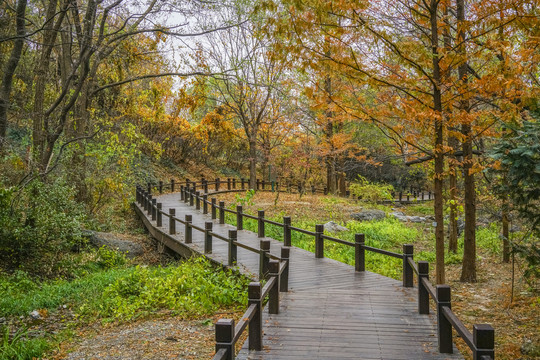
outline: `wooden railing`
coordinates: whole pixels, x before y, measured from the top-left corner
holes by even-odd
[[[215,192],[230,191],[245,191],[249,186],[248,180],[244,178],[237,179],[233,178],[209,180],[202,177],[199,182],[188,179],[178,183],[180,187],[191,188],[198,187],[207,194],[209,188],[213,187]],[[264,180],[256,179],[256,185],[254,190],[261,191],[283,191],[291,193],[308,194],[321,194],[328,195],[328,189],[325,187],[318,187],[314,185],[307,185],[300,182],[293,183],[289,180],[285,179],[281,182],[277,181],[268,182]],[[412,200],[419,201],[428,201],[434,198],[432,192],[423,190],[420,188],[411,186],[409,191],[401,191],[397,193],[393,193],[394,200],[388,201],[409,202]],[[161,192],[167,188],[174,192],[175,190],[175,181],[172,179],[170,183],[164,183],[161,181],[157,183],[148,183],[147,191],[150,193],[152,189]],[[346,190],[345,194],[341,195],[348,197],[350,196],[350,191]]]
[[[181,200],[200,211],[202,203],[202,214],[208,214],[210,209],[212,220],[219,218],[219,224],[225,224],[225,212],[236,215],[236,229],[243,230],[243,218],[257,220],[257,231],[260,242],[260,249],[236,242],[237,231],[230,229],[228,238],[212,232],[212,222],[206,222],[204,229],[191,224],[191,215],[186,215],[184,221],[175,217],[175,209],[169,209],[169,215],[162,211],[162,204],[152,197],[151,190],[156,189],[161,193],[167,188],[175,192],[175,183],[172,179],[170,183],[147,184],[146,190],[137,185],[136,200],[159,226],[162,226],[162,215],[169,216],[169,234],[176,234],[176,221],[185,225],[185,243],[192,243],[192,228],[205,233],[204,253],[212,253],[212,237],[229,242],[228,264],[233,265],[236,261],[236,250],[238,246],[260,255],[259,279],[270,279],[262,289],[260,282],[250,283],[248,290],[249,306],[238,325],[234,326],[234,321],[229,319],[219,320],[216,324],[216,353],[213,360],[226,359],[234,359],[234,345],[249,324],[249,349],[262,350],[262,300],[269,295],[269,310],[271,314],[277,314],[279,310],[279,292],[288,292],[290,246],[292,241],[291,231],[294,231],[314,237],[316,258],[324,258],[324,240],[355,248],[354,271],[365,272],[365,250],[403,260],[402,282],[404,287],[414,287],[414,274],[417,274],[418,294],[418,314],[429,314],[429,298],[435,301],[437,312],[438,349],[442,353],[453,353],[452,328],[461,336],[472,351],[474,360],[485,360],[494,359],[494,329],[489,324],[474,324],[472,335],[451,309],[450,288],[447,284],[433,286],[429,280],[429,263],[424,261],[414,262],[414,245],[404,244],[402,254],[365,245],[365,234],[355,234],[355,243],[329,236],[324,234],[324,225],[320,224],[315,225],[315,232],[292,226],[290,217],[283,217],[283,223],[266,219],[264,211],[259,210],[256,216],[244,213],[241,205],[237,205],[236,210],[227,209],[224,202],[214,197],[208,199],[208,195],[239,191],[245,191],[245,182],[243,178],[240,183],[241,188],[236,190],[236,181],[227,180],[227,189],[220,189],[221,181],[209,182],[203,179],[199,184],[188,180],[180,188]],[[270,254],[270,241],[265,239],[265,223],[283,228],[283,245],[280,258]],[[213,193],[208,193],[209,186],[214,186]],[[263,180],[262,191],[266,185]],[[203,192],[197,190],[199,186]]]
[[[438,344],[439,352],[444,353],[453,353],[453,343],[452,339],[453,335],[452,328],[454,328],[459,335],[465,342],[471,350],[473,355],[473,360],[487,360],[494,359],[494,330],[492,326],[488,324],[477,324],[473,325],[473,332],[471,333],[451,309],[451,288],[447,285],[439,285],[433,286],[429,280],[429,263],[425,261],[414,262],[412,255],[407,259],[410,266],[417,275],[418,291],[418,310],[419,314],[429,314],[430,310],[430,299],[434,300],[436,306],[437,316]]]

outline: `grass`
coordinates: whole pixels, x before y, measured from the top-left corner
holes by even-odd
[[[365,234],[366,245],[402,254],[402,244],[413,244],[415,248],[415,259],[428,261],[433,265],[435,261],[434,240],[433,231],[423,223],[405,223],[390,217],[377,221],[367,222],[349,221],[345,224],[338,220],[344,218],[342,209],[349,211],[359,206],[367,208],[376,208],[390,213],[393,209],[388,205],[362,203],[358,205],[347,199],[330,196],[302,197],[300,201],[314,201],[310,207],[302,204],[301,208],[308,208],[314,211],[308,212],[303,209],[288,208],[279,204],[265,208],[259,205],[269,203],[267,197],[272,195],[257,193],[254,198],[254,206],[244,207],[244,212],[256,216],[256,209],[265,209],[268,219],[281,223],[283,216],[290,214],[293,219],[292,226],[314,231],[315,225],[335,219],[350,231],[336,234],[325,233],[330,236],[339,238],[354,243],[354,234],[359,233]],[[396,279],[401,279],[402,274],[402,263],[400,259],[366,251],[366,269]],[[477,232],[477,242],[480,253],[499,254],[501,250],[501,244],[496,223],[486,228],[479,228]],[[324,251],[325,256],[354,266],[354,248],[325,240]],[[313,252],[315,248],[314,237],[300,233],[292,231],[292,245]],[[422,215],[428,215],[432,213],[431,203],[417,203],[402,208],[409,214]],[[463,237],[460,238],[458,253],[447,253],[445,257],[445,264],[460,264],[463,256]],[[265,223],[266,236],[283,241],[283,228]],[[244,218],[244,228],[257,233],[257,220]],[[226,222],[236,226],[236,215],[226,213]],[[229,208],[234,210],[232,204]],[[340,211],[339,215],[335,214]]]
[[[34,310],[47,314],[52,314],[61,306],[65,305],[74,312],[74,327],[94,322],[123,322],[150,316],[164,310],[188,318],[210,315],[221,309],[245,307],[247,303],[247,291],[248,279],[229,270],[218,269],[203,258],[196,258],[164,267],[129,266],[115,261],[110,254],[106,261],[107,266],[99,265],[86,266],[87,272],[85,276],[71,280],[62,279],[42,282],[32,279],[22,272],[17,272],[12,275],[0,274],[0,291],[3,295],[0,299],[0,317],[12,319],[27,315]],[[14,333],[6,327],[1,329],[0,359],[27,359],[38,358],[46,351],[55,345],[57,340],[51,337],[28,337],[23,327],[18,326],[20,330]]]

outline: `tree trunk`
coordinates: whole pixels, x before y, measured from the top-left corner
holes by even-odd
[[[458,194],[457,173],[455,169],[451,168],[449,174],[449,183],[450,205],[449,228],[449,239],[448,248],[449,252],[456,253],[458,248],[458,210],[457,212]],[[448,144],[455,150],[457,150],[458,144],[456,138],[452,136],[448,140]],[[456,159],[453,155],[451,163],[452,167],[456,167]]]
[[[13,77],[21,56],[24,43],[25,29],[25,17],[27,2],[27,0],[20,0],[17,2],[16,13],[16,31],[17,37],[14,41],[11,53],[4,70],[4,75],[2,79],[2,85],[0,89],[0,151],[3,149],[7,133],[7,116],[10,103],[10,97],[13,80]]]
[[[256,171],[257,159],[257,145],[256,140],[253,138],[249,140],[249,155],[250,153],[249,160],[249,183],[250,189],[256,189],[256,179],[257,175]]]
[[[476,241],[475,237],[476,225],[475,177],[472,172],[473,160],[472,128],[470,123],[466,119],[460,128],[464,138],[462,143],[463,155],[464,206],[465,219],[464,240],[464,251],[461,276],[460,280],[463,282],[476,282]],[[466,59],[465,36],[465,7],[464,0],[456,0],[456,10],[458,26],[458,43],[461,44],[458,48],[458,52],[463,56],[463,60],[458,69],[458,73],[461,84],[463,88],[461,92],[466,97],[461,102],[460,107],[463,113],[468,113],[470,109],[467,90],[467,76],[468,68]]]
[[[508,201],[505,200],[505,203],[503,203],[502,216],[502,226],[503,248],[503,262],[505,263],[509,263],[510,261],[510,252],[509,229],[509,222],[508,205]]]
[[[465,218],[464,241],[464,251],[461,278],[459,279],[463,282],[476,282],[476,241],[475,237],[476,225],[475,183],[474,175],[471,171],[473,162],[472,150],[471,129],[470,125],[462,125],[462,132],[465,137],[463,144],[463,149],[464,159],[463,163],[464,191],[464,208]]]
[[[431,0],[430,7],[431,40],[432,52],[433,79],[434,81],[433,92],[433,107],[436,113],[436,117],[434,123],[434,194],[435,198],[434,203],[434,212],[436,224],[435,235],[436,261],[436,283],[441,284],[445,283],[445,270],[444,255],[445,247],[443,203],[444,154],[443,156],[444,132],[442,110],[442,99],[440,86],[441,82],[441,73],[439,61],[438,46],[439,41],[438,36],[438,18],[437,14],[438,0]]]
[[[336,166],[333,152],[331,145],[329,151],[325,158],[326,172],[326,183],[328,191],[331,195],[337,191],[337,181]],[[324,130],[324,134],[329,146],[333,136],[334,131],[333,114],[330,110],[327,109],[326,114],[326,122]],[[327,76],[325,80],[325,90],[328,97],[327,102],[328,107],[331,103],[332,83],[330,76]]]

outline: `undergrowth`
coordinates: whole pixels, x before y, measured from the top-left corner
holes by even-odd
[[[40,282],[19,271],[11,275],[0,274],[0,316],[10,319],[28,315],[33,309],[45,314],[54,312],[65,305],[75,313],[74,326],[100,321],[104,322],[123,322],[149,316],[164,310],[188,318],[203,315],[210,315],[222,308],[243,307],[247,304],[247,291],[248,279],[230,270],[218,269],[204,258],[194,258],[178,264],[161,267],[129,266],[110,254],[98,257],[98,262],[86,267],[85,276],[70,280],[62,279],[51,281]],[[0,344],[0,359],[30,359],[40,357],[42,353],[54,345],[56,339],[39,337],[29,338],[23,329],[11,334],[8,327],[0,328],[2,337]]]

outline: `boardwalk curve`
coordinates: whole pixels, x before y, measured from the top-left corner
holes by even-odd
[[[316,259],[313,253],[291,246],[289,272],[289,291],[281,293],[280,314],[270,314],[265,310],[263,315],[264,323],[263,349],[259,351],[248,350],[246,343],[237,356],[238,359],[463,359],[457,350],[452,354],[439,354],[437,347],[437,332],[433,315],[418,315],[415,289],[402,287],[402,282],[367,271],[356,272],[354,267],[326,258]],[[136,210],[153,237],[167,247],[184,256],[195,254],[204,254],[204,232],[192,231],[190,244],[185,243],[186,235],[184,226],[178,226],[174,235],[169,234],[169,218],[164,216],[158,221],[155,213],[151,215],[141,205],[135,204]],[[173,208],[177,219],[183,219],[190,216],[192,225],[203,229],[208,222],[212,222],[212,231],[226,238],[234,226],[223,224],[182,201],[178,192],[158,196],[153,202],[160,202],[163,213],[168,213]],[[259,256],[238,246],[236,269],[255,279],[259,276]],[[212,244],[212,253],[205,255],[217,263],[228,265],[228,242],[215,240]],[[237,233],[238,243],[258,247],[260,240],[256,233],[240,229]],[[270,253],[278,257],[283,243],[273,239],[265,238],[270,241]]]

